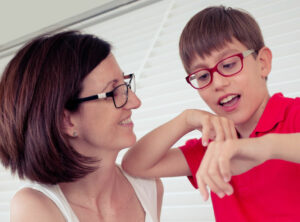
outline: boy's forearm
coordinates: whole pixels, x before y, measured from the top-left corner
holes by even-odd
[[[291,134],[272,134],[266,135],[266,142],[270,141],[269,142],[270,155],[270,159],[279,159],[293,162],[300,163],[300,133],[293,133]]]
[[[184,111],[183,113],[147,134],[143,137],[131,148],[128,151],[125,155],[122,162],[122,167],[128,172],[132,174],[137,176],[141,176],[146,175],[147,171],[162,159],[166,155],[168,151],[180,138],[191,130],[188,127],[185,119],[188,111]]]

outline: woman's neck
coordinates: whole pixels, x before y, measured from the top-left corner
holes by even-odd
[[[99,206],[112,203],[116,196],[117,191],[122,189],[117,189],[125,183],[124,180],[125,179],[117,165],[115,163],[111,164],[102,164],[101,165],[102,161],[100,161],[100,165],[98,169],[94,172],[89,174],[83,178],[71,183],[63,183],[59,185],[61,189],[69,203],[87,208],[96,210]]]

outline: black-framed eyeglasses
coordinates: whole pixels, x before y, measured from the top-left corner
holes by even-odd
[[[213,68],[201,69],[194,72],[190,74],[186,77],[186,80],[193,88],[198,89],[202,89],[208,86],[212,83],[213,79],[213,73],[216,72],[225,77],[229,77],[234,75],[240,72],[243,68],[243,59],[251,54],[255,52],[255,50],[251,49],[245,51],[241,53],[236,54],[223,59],[216,64]]]
[[[126,82],[115,87],[112,91],[98,94],[82,98],[78,98],[73,101],[75,103],[79,104],[84,102],[93,100],[102,99],[109,97],[112,97],[114,104],[116,108],[121,108],[126,105],[126,104],[128,100],[128,92],[129,88],[132,92],[135,92],[136,87],[135,84],[135,76],[132,72],[131,74],[125,75],[124,76],[124,80],[127,81],[128,81],[128,83]]]

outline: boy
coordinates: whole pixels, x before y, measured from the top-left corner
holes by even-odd
[[[180,55],[185,69],[188,74],[186,80],[192,87],[196,89],[201,97],[216,115],[200,110],[186,110],[170,121],[146,135],[131,149],[126,153],[122,165],[125,170],[134,175],[144,177],[188,176],[193,185],[198,188],[204,199],[208,199],[207,185],[210,189],[216,221],[300,221],[300,213],[300,99],[285,98],[279,93],[270,97],[266,83],[267,77],[271,70],[272,53],[265,45],[259,26],[253,18],[246,12],[221,6],[207,8],[199,12],[188,22],[181,35],[180,42]],[[194,139],[187,141],[185,145],[177,149],[170,149],[175,142],[187,133],[198,128],[202,133],[202,140]]]

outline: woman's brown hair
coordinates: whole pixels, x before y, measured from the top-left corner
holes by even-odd
[[[63,132],[63,114],[65,109],[75,112],[78,107],[73,105],[71,101],[79,96],[83,79],[102,61],[107,57],[111,50],[110,44],[92,35],[84,34],[74,31],[69,31],[51,35],[45,35],[37,37],[22,48],[7,65],[1,78],[0,87],[0,158],[3,165],[14,173],[18,174],[20,178],[27,178],[33,181],[48,184],[56,184],[62,182],[70,182],[82,177],[95,170],[95,159],[81,155],[68,144],[67,136]]]
[[[220,49],[235,38],[249,49],[254,49],[257,53],[264,45],[264,40],[259,26],[253,17],[248,13],[244,11],[225,7],[223,6],[207,7],[199,12],[191,18],[184,28],[181,35],[179,45],[180,56],[185,69],[188,73],[192,70],[189,70],[191,61],[198,55],[203,58],[208,55],[214,50]]]

